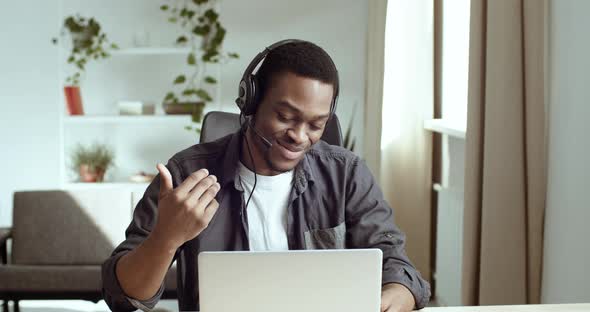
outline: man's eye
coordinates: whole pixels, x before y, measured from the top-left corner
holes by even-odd
[[[310,124],[310,128],[315,131],[319,131],[320,130],[323,128],[323,124],[319,125],[315,124]]]
[[[290,120],[289,117],[279,113],[280,114],[277,114],[279,121],[284,122],[286,122]]]

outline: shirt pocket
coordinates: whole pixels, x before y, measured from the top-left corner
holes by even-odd
[[[335,227],[324,229],[317,229],[311,230],[304,232],[305,245],[305,249],[345,249],[346,226],[344,222]]]

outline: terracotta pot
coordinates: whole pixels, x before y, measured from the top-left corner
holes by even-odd
[[[203,112],[205,104],[204,102],[180,102],[178,103],[164,103],[164,111],[168,114],[185,114],[192,115],[193,121],[198,123],[201,122],[203,116]]]
[[[84,115],[83,109],[80,91],[80,88],[77,86],[65,86],[64,91],[66,103],[67,110],[70,115]]]
[[[93,170],[87,165],[80,165],[79,172],[80,180],[83,182],[102,182],[104,178],[105,170],[100,168],[95,168],[95,170]]]

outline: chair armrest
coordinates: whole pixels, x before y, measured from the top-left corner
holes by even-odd
[[[6,241],[7,240],[12,237],[12,228],[1,228],[0,226],[0,245],[4,244]]]
[[[0,228],[0,258],[1,264],[7,264],[8,259],[7,252],[7,240],[12,237],[12,229],[10,228]]]

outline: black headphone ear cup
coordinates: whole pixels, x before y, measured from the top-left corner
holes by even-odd
[[[251,75],[251,77],[250,81],[251,85],[250,102],[251,104],[249,108],[251,109],[251,115],[255,114],[257,110],[259,103],[259,86],[258,79],[256,75]]]
[[[236,103],[241,111],[244,112],[245,108],[246,108],[247,94],[248,90],[247,83],[246,81],[242,79],[239,84],[239,90],[238,97],[236,101]]]
[[[243,113],[247,116],[252,115],[256,112],[257,100],[257,83],[255,75],[251,75],[245,80],[246,90]]]

